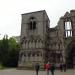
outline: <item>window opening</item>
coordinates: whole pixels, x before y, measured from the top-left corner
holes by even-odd
[[[29,26],[29,30],[33,30],[36,29],[36,22],[34,17],[31,17],[30,19]]]
[[[72,25],[70,21],[66,21],[68,22],[65,22],[65,36],[68,37],[72,37]]]

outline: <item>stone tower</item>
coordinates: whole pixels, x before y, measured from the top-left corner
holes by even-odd
[[[21,38],[20,36],[21,40],[21,49],[19,59],[19,67],[23,67],[22,66],[24,67],[26,65],[31,65],[36,63],[37,62],[41,64],[43,64],[45,61],[45,46],[46,48],[45,43],[47,33],[48,35],[49,22],[50,22],[48,17],[45,11],[46,10],[41,10],[43,11],[31,12],[33,13],[22,14],[22,18],[21,33]]]

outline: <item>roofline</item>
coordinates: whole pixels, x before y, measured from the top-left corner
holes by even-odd
[[[20,15],[25,15],[29,14],[34,13],[42,12],[46,14],[48,18],[48,19],[50,23],[50,20],[46,12],[46,10],[41,10],[37,11],[26,13]]]
[[[46,12],[45,10],[39,10],[41,11],[36,11],[27,13],[21,14],[24,15],[34,13],[43,12],[47,13]]]

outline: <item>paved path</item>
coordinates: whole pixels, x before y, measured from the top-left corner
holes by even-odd
[[[35,71],[31,70],[20,70],[12,69],[9,69],[5,70],[0,70],[0,75],[36,75]],[[57,70],[55,71],[55,75],[75,75],[75,69],[73,70],[68,70],[65,72],[61,72]],[[41,71],[40,70],[39,75],[46,75],[46,71]],[[51,74],[50,73],[50,75],[51,75]]]

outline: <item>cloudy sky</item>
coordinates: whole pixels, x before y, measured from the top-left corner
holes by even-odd
[[[8,34],[9,38],[11,36],[16,36],[20,35],[21,27],[21,14],[22,14],[30,12],[42,10],[46,10],[47,13],[50,19],[50,23],[51,27],[52,27],[56,26],[58,21],[61,16],[63,16],[66,11],[71,11],[69,10],[75,9],[75,0],[0,0],[0,37],[1,39],[4,34]]]

